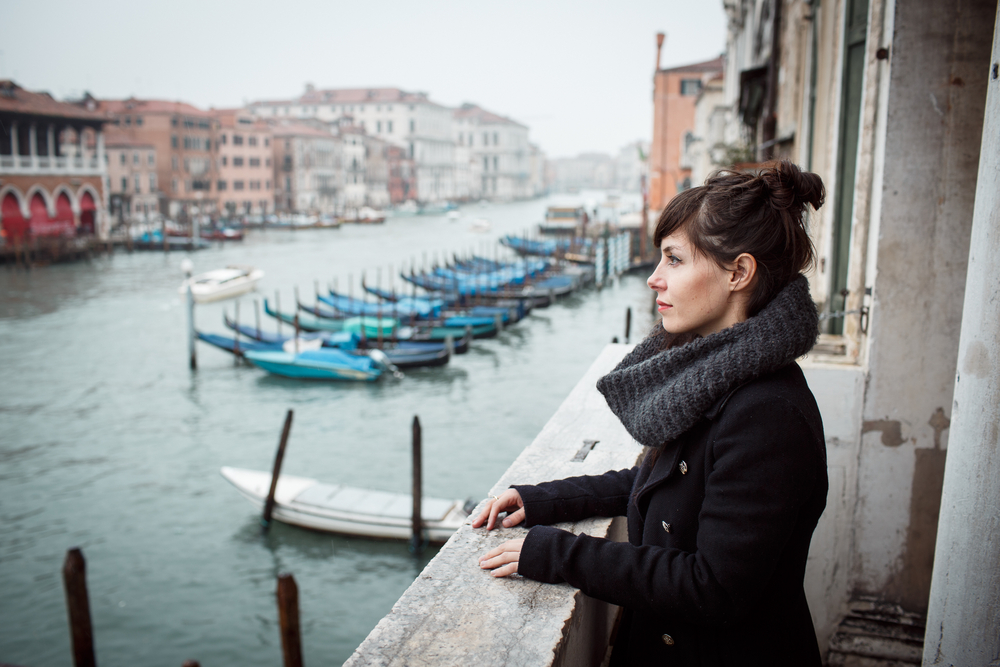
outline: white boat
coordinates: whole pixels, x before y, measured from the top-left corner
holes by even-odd
[[[478,218],[473,220],[470,226],[470,230],[477,232],[484,233],[490,230],[493,227],[489,219],[483,218]]]
[[[190,283],[193,298],[196,303],[204,303],[231,298],[254,290],[258,282],[265,275],[262,270],[247,266],[232,265],[222,269],[218,269],[194,276],[184,281],[178,290],[180,294],[185,294]]]
[[[586,217],[585,209],[580,206],[550,206],[547,210],[545,220],[539,224],[540,233],[557,234],[578,234]]]
[[[324,484],[315,479],[280,474],[276,485],[273,519],[313,530],[351,535],[380,538],[409,539],[411,535],[412,498],[409,494],[393,493],[332,484]],[[457,530],[468,517],[463,501],[423,497],[421,504],[425,538],[430,542],[443,543]],[[222,467],[221,474],[261,512],[270,487],[272,476],[269,472],[227,467]]]

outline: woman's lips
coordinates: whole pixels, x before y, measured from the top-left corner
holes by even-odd
[[[668,309],[673,307],[672,306],[672,305],[657,300],[656,303],[658,307],[658,312],[663,312]]]

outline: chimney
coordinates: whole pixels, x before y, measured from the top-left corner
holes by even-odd
[[[656,64],[655,71],[660,71],[660,64],[662,47],[665,39],[665,33],[660,32],[656,34],[657,47],[656,60]]]

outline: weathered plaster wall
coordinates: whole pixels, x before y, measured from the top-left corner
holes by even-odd
[[[851,545],[851,522],[856,499],[856,491],[858,444],[861,427],[861,413],[865,376],[863,369],[858,366],[817,362],[807,358],[800,363],[823,416],[828,462],[829,489],[826,509],[821,517],[811,543],[805,578],[805,589],[820,646],[825,649],[841,618],[848,596],[848,579]]]
[[[855,594],[872,594],[917,612],[926,609],[937,514],[958,343],[986,87],[975,78],[987,65],[996,2],[939,3],[933,0],[898,0],[895,5],[890,61],[881,197],[873,213],[877,259],[875,276],[868,353],[869,374],[864,398],[851,585]]]
[[[991,61],[968,81],[972,85],[988,87],[964,305],[952,415],[951,436],[946,467],[924,651],[924,665],[1000,665],[1000,335],[1000,285],[994,268],[1000,253],[1000,13],[996,13]]]

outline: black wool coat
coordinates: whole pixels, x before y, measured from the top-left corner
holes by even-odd
[[[527,578],[549,583],[567,582],[588,595],[625,608],[613,656],[612,665],[784,666],[821,666],[820,654],[802,583],[811,536],[825,506],[828,486],[825,445],[820,413],[800,368],[794,363],[740,386],[716,402],[697,424],[663,449],[653,465],[526,486],[516,486],[524,502],[529,531],[520,554],[518,572]],[[628,544],[566,532],[546,525],[589,517],[627,515]]]

